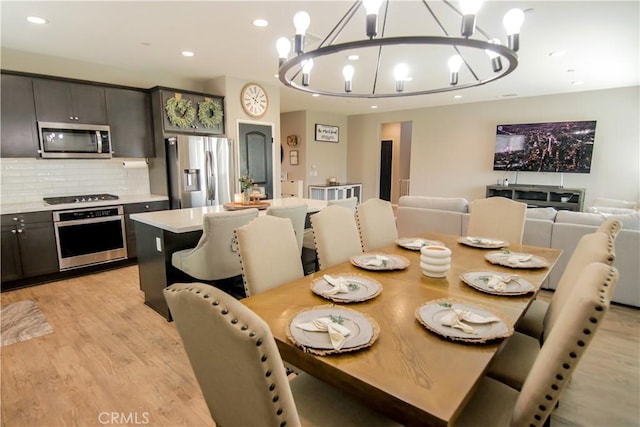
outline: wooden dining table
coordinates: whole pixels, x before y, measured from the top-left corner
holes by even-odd
[[[490,250],[471,247],[458,243],[458,236],[429,233],[419,237],[441,241],[451,250],[451,267],[446,277],[437,279],[426,277],[420,267],[420,252],[406,249],[394,244],[381,249],[376,253],[401,255],[411,262],[404,270],[386,271],[372,271],[359,268],[347,261],[243,300],[244,304],[254,311],[268,323],[283,359],[301,370],[350,394],[365,404],[406,425],[452,425],[469,399],[492,359],[505,340],[496,340],[481,344],[455,342],[428,330],[416,319],[416,310],[429,301],[445,298],[483,307],[498,312],[513,326],[522,315],[561,254],[561,250],[523,245],[510,245],[509,250],[541,256],[549,261],[549,267],[534,269],[513,269],[489,263],[484,256]],[[312,280],[326,275],[355,274],[371,277],[382,284],[382,292],[372,300],[338,305],[356,310],[373,318],[380,327],[379,337],[370,347],[351,352],[321,356],[306,352],[287,338],[287,325],[298,312],[333,303],[311,291]],[[493,271],[517,274],[531,282],[536,288],[535,292],[517,296],[493,295],[479,291],[465,284],[460,278],[461,274],[470,271]]]

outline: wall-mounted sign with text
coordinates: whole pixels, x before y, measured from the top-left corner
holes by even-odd
[[[320,124],[315,124],[315,140],[318,141],[333,142],[337,143],[339,140],[339,127],[337,126],[326,125]]]

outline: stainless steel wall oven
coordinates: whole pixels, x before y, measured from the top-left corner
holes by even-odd
[[[59,263],[61,271],[89,265],[115,261],[127,258],[125,223],[122,205],[81,209],[58,211],[53,213]]]

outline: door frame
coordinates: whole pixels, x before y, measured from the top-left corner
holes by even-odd
[[[270,127],[273,140],[272,147],[272,166],[273,198],[276,198],[277,195],[281,194],[280,173],[281,169],[281,163],[275,159],[280,159],[280,146],[279,137],[275,133],[276,126],[274,122],[252,121],[254,120],[236,119],[236,137],[233,142],[234,151],[236,156],[236,163],[235,167],[237,172],[237,176],[239,177],[240,169],[240,154],[239,150],[240,126],[242,124],[256,125]],[[235,182],[235,191],[236,193],[240,192],[239,182]]]

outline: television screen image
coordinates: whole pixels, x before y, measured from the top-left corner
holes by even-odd
[[[572,121],[570,122],[559,122],[524,124],[506,124],[497,126],[494,156],[493,170],[510,171],[590,173],[595,132],[596,121]]]

